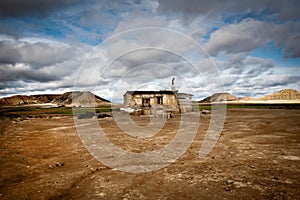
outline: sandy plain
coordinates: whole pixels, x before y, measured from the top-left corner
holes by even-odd
[[[173,163],[159,170],[140,174],[129,173],[116,170],[106,166],[94,158],[83,145],[77,134],[72,115],[48,115],[21,119],[1,117],[0,146],[0,199],[135,199],[295,199],[300,198],[300,109],[228,109],[224,126],[220,137],[216,145],[206,158],[199,158],[198,154],[210,121],[210,114],[201,114],[197,134],[191,145],[183,155]],[[137,139],[124,134],[111,117],[98,119],[101,126],[113,143],[128,151],[139,153],[152,151],[164,147],[175,135],[178,129],[179,115],[166,120],[166,124],[161,132],[150,139]],[[138,125],[145,125],[149,122],[149,118],[140,116],[131,116]]]

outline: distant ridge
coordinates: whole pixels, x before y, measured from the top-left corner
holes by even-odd
[[[83,106],[110,106],[111,102],[90,92],[73,91],[75,92],[67,92],[63,94],[52,94],[30,95],[17,95],[0,99],[0,106],[13,106],[34,105],[38,105],[61,106],[69,107],[76,106],[76,107]],[[284,89],[265,96],[260,98],[244,97],[237,98],[229,93],[216,93],[198,102],[201,103],[222,102],[241,103],[257,103],[270,102],[274,103],[279,102],[281,103],[285,101],[288,103],[300,103],[300,94],[297,90],[291,89]]]
[[[237,100],[237,97],[234,96],[229,93],[216,93],[198,102],[203,103],[219,102],[226,101],[232,101]]]
[[[295,100],[300,99],[300,94],[297,90],[291,89],[283,89],[285,90],[281,90],[277,92],[275,92],[269,95],[259,98],[257,99],[264,100]]]
[[[17,95],[9,97],[1,98],[0,101],[0,105],[3,106],[10,106],[36,104],[47,104],[51,105],[71,107],[74,106],[93,106],[92,104],[94,104],[94,106],[104,106],[110,105],[110,101],[109,101],[90,92],[85,92],[75,91],[73,92],[67,92],[63,94],[52,94],[32,95],[28,96],[26,95]],[[73,100],[73,96],[74,94],[74,98]],[[74,103],[72,103],[73,101],[74,99]]]
[[[227,101],[234,103],[257,103],[270,102],[274,103],[278,102],[283,103],[285,102],[290,103],[296,102],[294,103],[300,103],[300,94],[297,90],[291,89],[285,89],[278,91],[260,98],[246,97],[242,97],[238,98],[234,96],[229,93],[216,93],[198,102],[201,103],[222,102],[229,102]]]

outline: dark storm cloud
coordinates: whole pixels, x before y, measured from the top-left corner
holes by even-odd
[[[221,3],[217,1],[206,1],[190,0],[186,1],[178,0],[159,0],[159,5],[156,11],[160,14],[173,14],[177,15],[182,19],[184,23],[186,23],[193,19],[196,16],[202,14],[209,14],[213,8],[216,12],[220,11],[222,7],[222,3]],[[223,4],[227,5],[226,4],[227,1],[223,1]]]
[[[18,51],[14,45],[11,45],[11,43],[6,41],[0,41],[0,63],[3,64],[13,64],[17,62],[21,59],[21,55],[19,51]]]
[[[249,56],[243,57],[238,55],[231,58],[230,58],[228,62],[223,66],[229,70],[230,74],[243,74],[248,78],[256,77],[261,74],[267,72],[272,72],[270,71],[274,66],[274,62],[270,59],[265,59]]]
[[[9,35],[9,36],[14,38],[18,38],[20,37],[20,33],[18,32],[14,26],[15,25],[10,24],[10,25],[4,23],[0,21],[0,33],[4,35]]]
[[[192,20],[194,16],[201,15],[205,15],[208,17],[213,17],[222,15],[228,13],[234,13],[243,12],[247,13],[254,12],[259,13],[263,11],[267,11],[274,14],[283,20],[296,19],[300,18],[299,6],[300,8],[300,1],[296,0],[284,1],[286,0],[276,0],[270,1],[266,0],[256,1],[249,0],[243,1],[225,0],[223,1],[213,0],[209,1],[205,0],[184,0],[186,1],[178,0],[159,0],[159,6],[157,10],[160,14],[169,13],[179,14],[185,20]]]
[[[300,76],[295,76],[289,75],[291,76],[284,76],[276,79],[270,80],[271,79],[264,80],[260,80],[259,85],[263,87],[264,88],[272,87],[277,86],[286,86],[290,84],[297,83],[299,82],[300,78]]]
[[[0,42],[0,82],[5,83],[24,81],[30,83],[42,83],[60,81],[67,77],[70,77],[77,69],[80,65],[81,62],[80,57],[85,55],[91,49],[87,46],[82,45],[77,46],[73,46],[61,43],[50,41],[41,41],[34,39],[28,41],[18,40],[11,38],[7,38]],[[23,85],[19,85],[20,88]]]
[[[257,1],[246,0],[241,2],[230,0],[220,1],[194,0],[167,0],[139,1],[91,0],[87,1],[71,0],[2,0],[0,4],[0,71],[0,94],[26,93],[32,91],[57,90],[74,87],[75,75],[82,63],[88,63],[77,78],[78,85],[87,88],[98,84],[108,95],[113,84],[117,80],[122,80],[124,92],[131,87],[147,82],[156,81],[169,82],[169,77],[174,72],[192,81],[189,87],[191,93],[202,92],[203,83],[199,73],[192,69],[179,55],[187,56],[200,69],[201,75],[214,78],[219,76],[216,69],[220,69],[224,78],[224,86],[228,89],[254,94],[267,87],[271,88],[290,87],[299,87],[299,71],[285,72],[279,73],[276,69],[280,66],[285,67],[284,63],[274,60],[252,53],[256,49],[263,48],[271,44],[271,48],[281,51],[276,57],[285,57],[288,61],[296,57],[300,57],[300,27],[298,10],[300,1]],[[93,56],[87,57],[100,37],[103,41],[108,36],[125,31],[131,28],[148,27],[166,27],[183,32],[196,38],[209,52],[216,60],[217,66],[205,57],[199,61],[193,47],[183,40],[171,37],[161,31],[157,32],[145,31],[127,38],[117,39]],[[176,55],[169,52],[147,49],[143,48],[157,44],[162,49],[172,49]],[[101,74],[103,68],[114,59],[105,74]],[[222,86],[216,78],[215,85]],[[128,49],[140,49],[127,53]]]
[[[0,16],[9,17],[17,17],[29,15],[30,16],[45,16],[50,12],[54,10],[66,7],[78,2],[80,1],[78,0],[1,0],[0,3]]]
[[[169,14],[181,20],[183,24],[188,25],[197,19],[198,15],[202,17],[207,24],[211,21],[217,21],[220,23],[215,25],[220,27],[211,32],[208,37],[208,41],[205,46],[211,56],[216,56],[220,54],[225,54],[245,52],[249,52],[262,46],[272,43],[279,49],[282,48],[283,58],[296,58],[300,56],[300,46],[299,48],[300,36],[299,34],[300,28],[299,24],[300,14],[299,10],[300,6],[300,1],[296,0],[286,1],[282,0],[266,1],[268,0],[256,1],[247,0],[238,2],[233,0],[218,1],[192,0],[183,1],[179,0],[159,0],[159,5],[156,11],[162,15]]]
[[[300,28],[299,24],[287,22],[280,24],[269,22],[260,21],[253,19],[247,19],[238,23],[225,25],[214,32],[210,34],[210,38],[206,46],[206,47],[211,55],[226,54],[232,53],[249,52],[255,49],[268,44],[269,43],[273,43],[276,48],[283,48],[283,56],[286,58],[299,57],[300,48],[297,44],[300,42],[300,38],[299,34]]]
[[[288,38],[286,44],[286,48],[283,49],[283,54],[284,54],[286,58],[295,58],[300,57],[300,46],[299,48],[300,40],[300,28],[299,31]]]
[[[17,63],[24,63],[29,65],[35,68],[39,68],[45,66],[49,66],[66,61],[67,60],[78,55],[78,51],[71,46],[54,44],[48,43],[39,42],[39,41],[31,43],[17,40],[5,40],[0,42],[0,64],[11,64],[13,65]]]
[[[28,66],[21,64],[16,65],[16,66],[11,65],[7,65],[3,64],[5,65],[0,65],[0,80],[1,82],[10,81],[22,80],[27,81],[32,81],[45,82],[58,80],[61,78],[59,74],[46,72],[42,70],[35,70],[31,68]]]

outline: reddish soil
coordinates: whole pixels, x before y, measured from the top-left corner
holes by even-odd
[[[300,110],[232,109],[227,111],[226,121],[219,141],[206,158],[198,158],[199,151],[210,120],[210,114],[201,115],[200,126],[196,138],[184,155],[167,167],[152,172],[137,174],[128,173],[112,169],[102,164],[91,156],[82,144],[76,132],[72,116],[66,116],[47,118],[31,118],[23,120],[2,118],[0,128],[0,168],[1,172],[0,183],[0,199],[128,199],[249,199],[300,199]],[[100,124],[106,132],[111,141],[128,151],[140,153],[150,151],[161,148],[169,142],[178,128],[179,116],[168,119],[162,131],[151,139],[137,139],[126,135],[117,127],[112,118],[99,119]],[[135,115],[133,119],[139,124],[147,124],[149,118]]]

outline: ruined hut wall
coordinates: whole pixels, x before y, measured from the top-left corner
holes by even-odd
[[[177,106],[177,99],[175,95],[173,94],[135,94],[129,99],[133,102],[138,106],[142,106],[143,102],[143,99],[147,98],[150,99],[150,105],[154,105],[158,104],[157,96],[158,97],[162,97],[163,103],[163,105],[168,106]],[[124,105],[129,105],[127,104],[126,104]]]
[[[163,94],[163,105],[170,106],[170,107],[177,106],[177,99],[175,95],[173,94]]]

